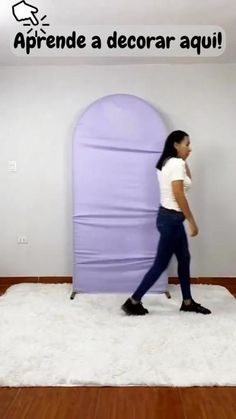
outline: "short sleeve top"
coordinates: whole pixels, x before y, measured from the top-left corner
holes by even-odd
[[[184,160],[180,158],[172,157],[164,164],[161,171],[157,169],[157,174],[159,182],[160,188],[160,202],[162,206],[169,209],[173,209],[177,211],[181,211],[174,196],[172,188],[172,181],[179,180],[183,180],[184,184],[184,191],[186,194],[192,184],[191,180],[189,176],[187,176],[185,162]]]

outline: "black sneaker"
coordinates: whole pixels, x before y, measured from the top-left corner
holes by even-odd
[[[125,303],[121,306],[121,308],[126,314],[131,315],[144,315],[148,313],[148,311],[147,309],[143,307],[142,303],[140,302],[134,304],[130,298],[128,298]]]
[[[181,306],[180,311],[190,312],[194,312],[204,314],[211,314],[211,311],[208,309],[195,302],[194,300],[191,300],[191,304],[189,305],[185,304],[183,300],[183,302]]]

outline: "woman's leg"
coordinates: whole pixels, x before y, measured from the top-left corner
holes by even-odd
[[[190,282],[190,255],[188,247],[188,242],[184,226],[185,225],[181,224],[176,235],[175,247],[174,252],[177,258],[178,262],[178,274],[180,281],[181,289],[183,298],[183,302],[180,310],[183,311],[194,312],[204,314],[210,314],[211,312],[210,310],[202,306],[194,301],[191,295]]]
[[[174,240],[174,236],[176,229],[173,225],[169,224],[163,224],[157,228],[160,230],[160,238],[158,246],[157,252],[154,263],[150,269],[145,275],[141,283],[138,287],[134,293],[131,298],[136,301],[140,301],[144,295],[154,284],[167,267],[174,252],[174,248],[173,246]]]
[[[191,258],[189,250],[187,237],[183,223],[179,224],[177,233],[175,239],[174,252],[177,258],[178,264],[178,275],[180,282],[182,294],[184,300],[188,300],[192,298],[191,294],[190,285],[190,260]]]

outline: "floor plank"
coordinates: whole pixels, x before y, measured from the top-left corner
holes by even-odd
[[[196,388],[198,387],[192,388],[183,388],[179,389],[184,411],[185,419],[236,419],[236,387],[204,387]]]
[[[0,418],[2,418],[4,414],[8,411],[9,407],[13,404],[16,397],[20,391],[20,389],[18,388],[13,388],[3,387],[1,388],[0,389]]]
[[[101,411],[101,413],[107,410],[106,419],[112,418],[115,419],[141,419],[145,418],[152,419],[183,419],[183,412],[181,402],[177,388],[139,387],[127,387],[125,388],[116,388],[100,389],[100,395],[99,404]]]
[[[183,419],[183,411],[179,394],[178,389],[174,388],[152,388],[142,387],[137,388],[133,387],[113,388],[109,387],[105,388],[80,388],[76,387],[64,388],[48,388],[22,388],[20,392],[8,411],[0,419],[80,419],[142,419],[146,418],[151,419]]]

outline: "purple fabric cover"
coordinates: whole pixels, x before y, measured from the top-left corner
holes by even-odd
[[[73,150],[73,199],[74,262],[73,283],[73,289],[77,292],[104,292],[111,293],[116,292],[125,293],[134,291],[146,272],[152,264],[156,252],[159,235],[156,226],[156,216],[159,203],[159,187],[157,179],[155,165],[159,155],[162,150],[166,136],[166,128],[158,112],[145,101],[135,96],[123,94],[116,94],[101,98],[88,107],[81,117],[74,133]],[[167,273],[164,273],[156,284],[151,288],[150,292],[165,292],[168,287]]]

